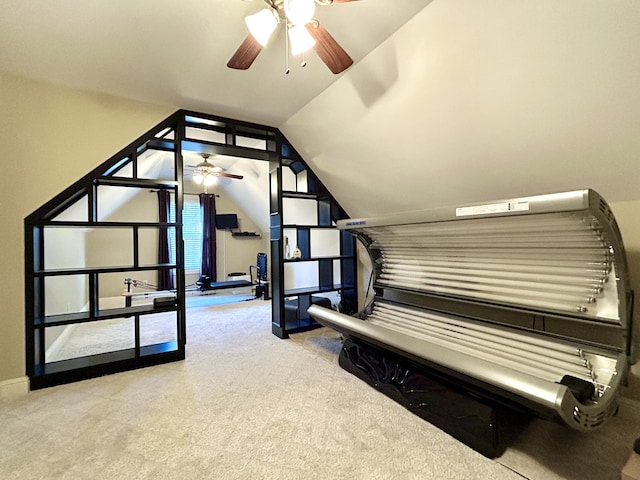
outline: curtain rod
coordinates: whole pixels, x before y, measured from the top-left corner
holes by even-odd
[[[187,193],[183,193],[183,197],[185,195],[195,196],[199,196],[201,194]],[[150,189],[149,192],[152,193],[158,192],[160,190],[156,190]],[[212,194],[217,198],[219,198],[221,196],[218,194]],[[202,193],[204,193],[203,191]]]

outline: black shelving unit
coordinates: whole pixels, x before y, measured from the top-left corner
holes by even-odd
[[[27,373],[32,390],[129,369],[183,359],[185,355],[186,332],[184,318],[184,291],[183,250],[177,249],[174,263],[152,263],[141,261],[141,231],[151,231],[157,236],[160,231],[171,232],[181,239],[182,183],[181,141],[184,130],[180,115],[176,114],[164,121],[25,218],[25,276]],[[101,306],[101,283],[110,275],[132,276],[144,272],[148,275],[168,271],[173,272],[176,284],[174,305],[151,305],[127,306],[123,295],[122,307],[106,308]],[[65,263],[50,246],[53,237],[60,234],[74,238],[92,229],[102,236],[118,231],[126,233],[115,248],[130,253],[131,262],[123,265],[92,263],[80,266]],[[106,207],[107,199],[102,197],[111,186],[126,198],[144,192],[162,190],[168,191],[178,213],[175,223],[155,221],[103,221],[102,209]],[[122,325],[123,341],[129,347],[100,351],[107,347],[99,346],[85,354],[58,360],[47,358],[46,347],[54,331],[72,326],[98,326],[115,321]],[[155,314],[168,314],[174,327],[171,340],[145,345],[145,318]],[[141,156],[151,154],[154,150],[168,152],[172,157],[171,175],[148,178],[138,169]],[[75,281],[81,286],[74,289],[73,305],[68,312],[61,312],[50,305],[56,297],[63,297],[68,284]]]
[[[316,328],[321,326],[308,315],[307,310],[312,303],[322,302],[328,307],[326,298],[333,297],[332,306],[347,314],[355,313],[357,309],[357,295],[355,238],[348,233],[337,230],[335,222],[348,216],[293,148],[281,137],[281,163],[272,170],[271,215],[272,256],[277,256],[281,259],[277,282],[274,282],[274,297],[280,300],[272,306],[274,310],[272,332],[280,338],[287,338],[289,334]],[[337,251],[329,255],[316,253],[313,237],[318,232],[334,232]],[[300,252],[299,258],[292,258],[285,253],[287,232],[294,232],[296,245],[290,245],[291,250],[296,247]],[[313,213],[309,212],[291,216],[287,209],[295,209],[295,203],[301,201],[309,205],[313,203]],[[313,281],[307,276],[300,286],[295,274],[295,268],[304,264],[306,271],[313,270]],[[284,182],[287,175],[290,181]]]
[[[182,237],[183,173],[183,151],[240,157],[269,163],[270,179],[270,250],[272,301],[272,332],[285,339],[290,333],[319,326],[305,312],[315,295],[340,295],[339,308],[345,313],[354,313],[357,306],[355,238],[339,231],[339,251],[334,255],[313,255],[313,231],[335,230],[335,221],[348,216],[288,142],[279,129],[180,109],[25,218],[25,291],[26,363],[31,389],[37,389],[136,368],[184,359],[186,346],[186,322],[183,242],[175,241],[175,263],[142,262],[145,250],[141,239],[147,230],[173,232],[178,240]],[[121,249],[131,251],[131,261],[110,264],[66,265],[49,265],[56,254],[48,248],[51,238],[50,229],[72,231],[95,230],[101,233],[127,231],[127,243]],[[47,359],[47,346],[56,330],[71,326],[96,326],[117,320],[128,326],[132,339],[127,348],[114,347],[109,350],[59,360]],[[168,271],[173,272],[175,302],[134,305],[123,296],[121,307],[104,307],[101,286],[107,278],[158,274]],[[140,218],[113,221],[101,212],[102,193],[107,190],[121,194],[169,190],[176,214],[175,224]],[[167,314],[171,319],[171,338],[152,344],[142,340],[146,321],[158,314]],[[73,290],[80,295],[86,294],[84,305],[75,305],[66,312],[49,308],[50,299],[65,293],[65,282],[80,278]],[[314,202],[315,214],[311,218],[284,224],[283,200]],[[285,268],[312,263],[317,270],[317,278],[313,285],[301,286],[287,283]],[[170,157],[171,173],[148,177],[142,161],[159,152]],[[302,259],[289,259],[284,257],[283,232],[291,228],[296,230]],[[296,321],[289,321],[285,314],[285,299],[297,299]],[[234,238],[248,240],[261,237],[250,232],[235,232]],[[295,178],[295,186],[283,188],[283,178]],[[82,211],[80,216],[67,214],[77,210]]]

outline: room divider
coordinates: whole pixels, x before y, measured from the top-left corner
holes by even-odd
[[[158,238],[182,238],[182,219],[184,164],[183,153],[190,152],[245,158],[270,163],[270,223],[272,307],[272,332],[283,339],[294,331],[319,326],[312,319],[288,325],[284,316],[285,296],[298,298],[302,309],[311,293],[338,292],[344,313],[351,313],[357,306],[354,239],[342,239],[336,254],[312,257],[310,247],[302,241],[305,234],[312,238],[311,230],[335,230],[335,220],[346,218],[344,211],[277,128],[184,110],[179,110],[111,157],[25,218],[25,274],[26,364],[32,390],[136,368],[184,359],[187,342],[183,244],[178,240],[166,259],[159,255]],[[318,272],[318,285],[296,289],[296,284],[287,284],[284,263],[295,261],[285,257],[283,232],[285,228],[298,229],[298,224],[283,224],[283,198],[311,200],[317,205],[316,214],[302,221],[300,243],[305,252],[296,262],[313,266]],[[160,301],[139,305],[104,294],[114,285],[123,284],[134,276],[152,288],[165,273],[175,281]],[[168,191],[176,213],[175,222],[161,221],[157,204],[149,192]],[[293,177],[300,180],[304,171],[305,186],[288,191],[283,188],[283,179]],[[73,336],[85,339],[72,348],[60,349]]]

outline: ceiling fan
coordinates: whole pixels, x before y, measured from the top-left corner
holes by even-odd
[[[313,47],[318,56],[334,74],[339,74],[351,66],[354,62],[347,53],[320,23],[313,16],[315,12],[315,5],[326,6],[335,3],[345,3],[358,0],[264,0],[267,7],[252,15],[246,17],[245,22],[250,32],[228,62],[227,67],[234,69],[245,70],[249,68],[262,50],[267,44],[269,39],[280,23],[284,24],[287,32],[285,36],[286,47],[294,57]],[[287,52],[287,66],[285,73],[289,73]],[[307,65],[303,59],[302,66]]]
[[[203,161],[196,165],[192,175],[193,179],[196,184],[203,184],[205,187],[210,186],[215,182],[216,177],[225,177],[235,179],[243,179],[244,176],[226,173],[224,168],[215,165],[207,161],[211,154],[205,153],[201,153]]]

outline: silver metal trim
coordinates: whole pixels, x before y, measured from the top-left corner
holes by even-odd
[[[376,216],[341,220],[337,221],[337,228],[342,229],[355,229],[371,227],[458,220],[467,220],[471,218],[484,218],[557,212],[562,211],[576,211],[588,209],[590,204],[589,197],[596,192],[586,189],[570,192],[558,193],[485,202],[474,204],[441,207],[425,210],[421,210]],[[523,202],[528,202],[528,210],[513,210],[506,212],[490,213],[472,216],[457,216],[455,209],[497,204],[519,204]]]
[[[529,400],[556,412],[566,423],[577,430],[588,431],[601,425],[616,409],[620,380],[624,374],[626,362],[623,353],[618,358],[617,363],[623,371],[615,374],[607,392],[598,399],[598,403],[593,405],[584,405],[578,402],[567,387],[558,383],[547,381],[489,362],[419,339],[352,317],[312,304],[307,312],[321,324],[342,333],[373,341],[394,348],[448,369],[455,371]]]

